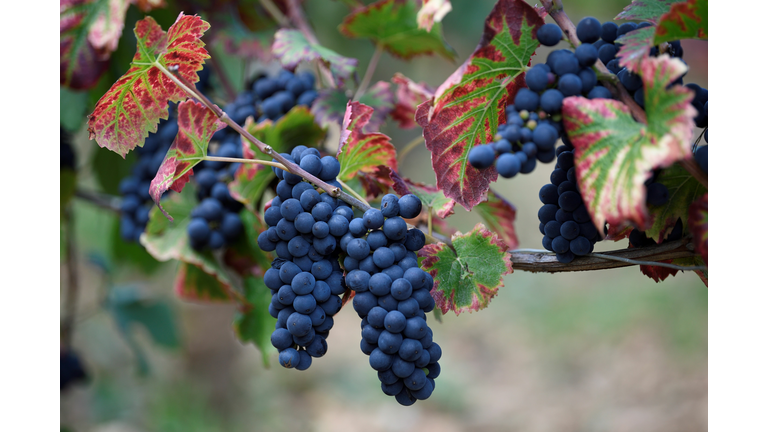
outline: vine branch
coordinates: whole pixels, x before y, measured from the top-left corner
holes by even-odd
[[[690,258],[698,256],[693,250],[693,246],[689,237],[681,240],[663,243],[658,245],[639,248],[630,248],[612,251],[576,258],[571,263],[565,264],[558,262],[554,254],[549,253],[520,250],[510,251],[511,258],[514,269],[536,273],[541,272],[547,272],[551,273],[600,270],[638,265],[652,265],[672,268],[680,270],[701,270],[701,267],[692,267],[678,266],[657,262],[665,260],[679,258]]]
[[[353,98],[353,101],[358,101],[363,94],[367,88],[370,82],[379,60],[383,52],[384,48],[383,43],[378,43],[368,65],[364,76]]]

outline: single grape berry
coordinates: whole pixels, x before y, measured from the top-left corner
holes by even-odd
[[[536,36],[538,40],[542,45],[549,46],[553,46],[557,45],[562,38],[562,32],[560,28],[555,24],[548,23],[539,28],[537,32]]]

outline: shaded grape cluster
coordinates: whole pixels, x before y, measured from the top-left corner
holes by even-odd
[[[361,318],[361,349],[369,358],[369,365],[377,371],[382,390],[386,395],[394,396],[399,403],[406,406],[428,398],[435,389],[435,380],[440,374],[439,360],[442,354],[440,346],[432,340],[433,334],[426,321],[426,314],[434,309],[435,302],[430,293],[434,283],[431,275],[418,267],[416,252],[425,245],[425,236],[419,229],[409,229],[404,220],[418,216],[423,205],[416,196],[409,194],[399,198],[391,193],[382,198],[380,209],[371,208],[361,217],[353,219],[349,225],[350,240],[343,247],[345,251],[344,266],[347,271],[346,284],[355,294],[352,306]]]
[[[575,257],[586,255],[593,251],[595,243],[601,239],[600,235],[590,216],[577,185],[573,148],[566,138],[563,145],[557,148],[557,163],[555,169],[550,176],[550,183],[543,186],[539,192],[539,197],[543,205],[539,210],[538,215],[540,222],[539,228],[543,238],[542,243],[544,248],[555,253],[558,261],[562,263],[570,263]]]
[[[283,367],[304,370],[310,367],[313,358],[322,357],[327,351],[326,339],[334,323],[333,317],[341,308],[342,304],[340,296],[345,293],[346,287],[339,261],[339,247],[348,231],[348,226],[353,217],[353,210],[345,203],[317,190],[299,176],[279,170],[281,179],[277,186],[277,194],[263,214],[269,228],[258,235],[257,242],[263,251],[274,251],[278,257],[264,275],[265,284],[272,290],[272,300],[269,307],[269,313],[278,320],[271,338],[272,345],[279,351],[279,362]],[[313,171],[321,180],[330,181],[336,178],[340,169],[338,161],[332,156],[320,157],[319,150],[298,146],[289,154],[283,154],[287,159],[302,166],[309,165],[309,161],[322,167]]]

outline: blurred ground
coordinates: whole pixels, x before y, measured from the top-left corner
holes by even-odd
[[[359,349],[359,320],[350,306],[342,310],[328,340],[330,351],[307,371],[283,370],[272,357],[272,368],[264,369],[257,348],[237,342],[232,330],[233,307],[225,305],[196,305],[173,300],[171,286],[175,265],[169,263],[149,278],[129,267],[114,269],[113,283],[139,283],[152,295],[171,300],[180,322],[181,349],[158,348],[144,332],[137,338],[151,367],[148,376],[138,376],[135,355],[120,336],[111,317],[95,308],[104,286],[103,275],[85,259],[106,246],[100,234],[114,219],[86,205],[77,205],[83,299],[74,342],[91,374],[91,383],[61,393],[61,423],[74,431],[122,432],[145,431],[191,432],[202,431],[492,431],[561,432],[699,431],[707,429],[707,290],[695,274],[686,272],[656,285],[635,267],[597,272],[552,275],[517,272],[505,278],[505,285],[487,309],[473,314],[444,316],[442,325],[430,317],[435,339],[443,347],[442,370],[432,397],[405,409],[380,391],[376,375]],[[500,181],[493,187],[518,207],[516,224],[521,247],[541,248],[537,217],[539,188],[547,181],[552,166],[540,166],[533,174]],[[328,22],[338,23],[347,11],[339,1],[307,0],[307,14],[318,29],[318,38],[340,53],[360,59],[361,74],[372,51],[369,42],[344,40]],[[454,10],[445,17],[446,38],[465,60],[478,41],[482,21],[494,2],[453,0]],[[388,79],[397,71],[436,86],[458,66],[441,59],[419,59],[409,64],[384,55],[374,79]],[[606,21],[620,12],[626,2],[590,1],[563,1],[573,21],[587,14]],[[705,42],[685,43],[686,61],[694,68],[686,79],[707,86]],[[433,183],[428,153],[422,148],[412,152],[400,172],[413,179]],[[399,148],[419,134],[418,130],[400,131],[390,126],[384,130]],[[450,221],[463,232],[479,221],[473,215],[459,208]],[[78,150],[85,161],[96,146],[79,135]],[[625,248],[626,241],[600,245],[599,250]],[[534,63],[545,60],[545,51],[534,57]],[[62,266],[62,287],[67,272]],[[86,172],[81,181],[90,182]]]

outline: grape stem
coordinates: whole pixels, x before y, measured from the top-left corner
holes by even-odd
[[[349,191],[349,193],[361,201],[366,203],[367,204],[368,204],[366,200],[360,196],[357,192],[340,179],[336,178],[336,181],[345,189]]]
[[[378,43],[368,65],[364,76],[352,100],[357,102],[367,89],[377,65],[383,51],[384,47],[382,43]]]
[[[253,164],[266,165],[278,168],[288,172],[288,170],[286,167],[280,163],[255,159],[246,159],[226,157],[210,156],[205,156],[204,160],[225,162],[234,163],[248,163]]]
[[[665,267],[686,271],[704,270],[708,267],[694,266],[680,266],[657,262],[669,259],[682,258],[690,258],[698,256],[693,250],[693,245],[690,238],[685,238],[681,240],[667,242],[657,245],[638,248],[630,248],[588,255],[583,257],[579,257],[567,264],[559,263],[554,254],[546,250],[520,249],[509,251],[514,269],[531,272],[550,272],[548,273],[600,270],[638,265],[649,265]]]

